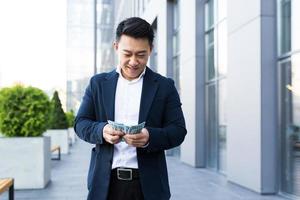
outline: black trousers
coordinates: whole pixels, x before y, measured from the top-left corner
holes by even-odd
[[[135,178],[131,180],[119,180],[115,171],[112,171],[110,180],[109,191],[107,200],[144,200],[139,178]]]

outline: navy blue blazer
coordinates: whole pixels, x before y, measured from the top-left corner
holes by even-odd
[[[144,75],[139,116],[139,123],[146,121],[145,126],[149,133],[149,143],[147,147],[143,148],[137,148],[137,158],[140,176],[141,185],[145,200],[166,200],[170,198],[170,193],[166,162],[164,151],[177,146],[183,142],[186,134],[185,122],[178,93],[174,85],[174,81],[157,74],[147,67]],[[103,127],[107,124],[107,120],[114,120],[115,94],[119,74],[115,70],[111,72],[98,74],[92,77],[84,95],[82,102],[75,120],[75,131],[79,137],[89,143],[96,144],[92,150],[89,170],[88,175],[88,200],[106,200],[108,193],[109,184],[113,155],[113,145],[108,143],[103,139],[102,134]]]

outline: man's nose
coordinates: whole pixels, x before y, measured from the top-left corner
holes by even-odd
[[[134,56],[130,58],[129,65],[134,66],[138,65],[138,61],[136,57]]]

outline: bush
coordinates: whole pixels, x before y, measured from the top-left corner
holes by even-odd
[[[12,137],[20,136],[21,137],[35,137],[40,136],[46,131],[47,127],[48,115],[50,108],[50,103],[47,95],[41,90],[37,88],[31,87],[25,87],[18,85],[13,87],[7,88],[3,88],[0,92],[0,130],[5,136]]]
[[[58,93],[56,90],[53,95],[53,97],[51,101],[50,121],[49,125],[49,129],[67,129],[68,127],[68,123],[67,118],[62,108],[62,105],[58,95]]]
[[[74,126],[74,122],[75,118],[74,111],[72,110],[68,111],[70,112],[66,112],[66,115],[68,123],[68,127],[73,127]]]

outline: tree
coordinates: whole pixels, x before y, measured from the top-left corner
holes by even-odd
[[[68,127],[68,123],[67,118],[62,108],[62,105],[57,91],[55,91],[52,98],[51,103],[51,109],[50,116],[49,129],[67,129]]]

